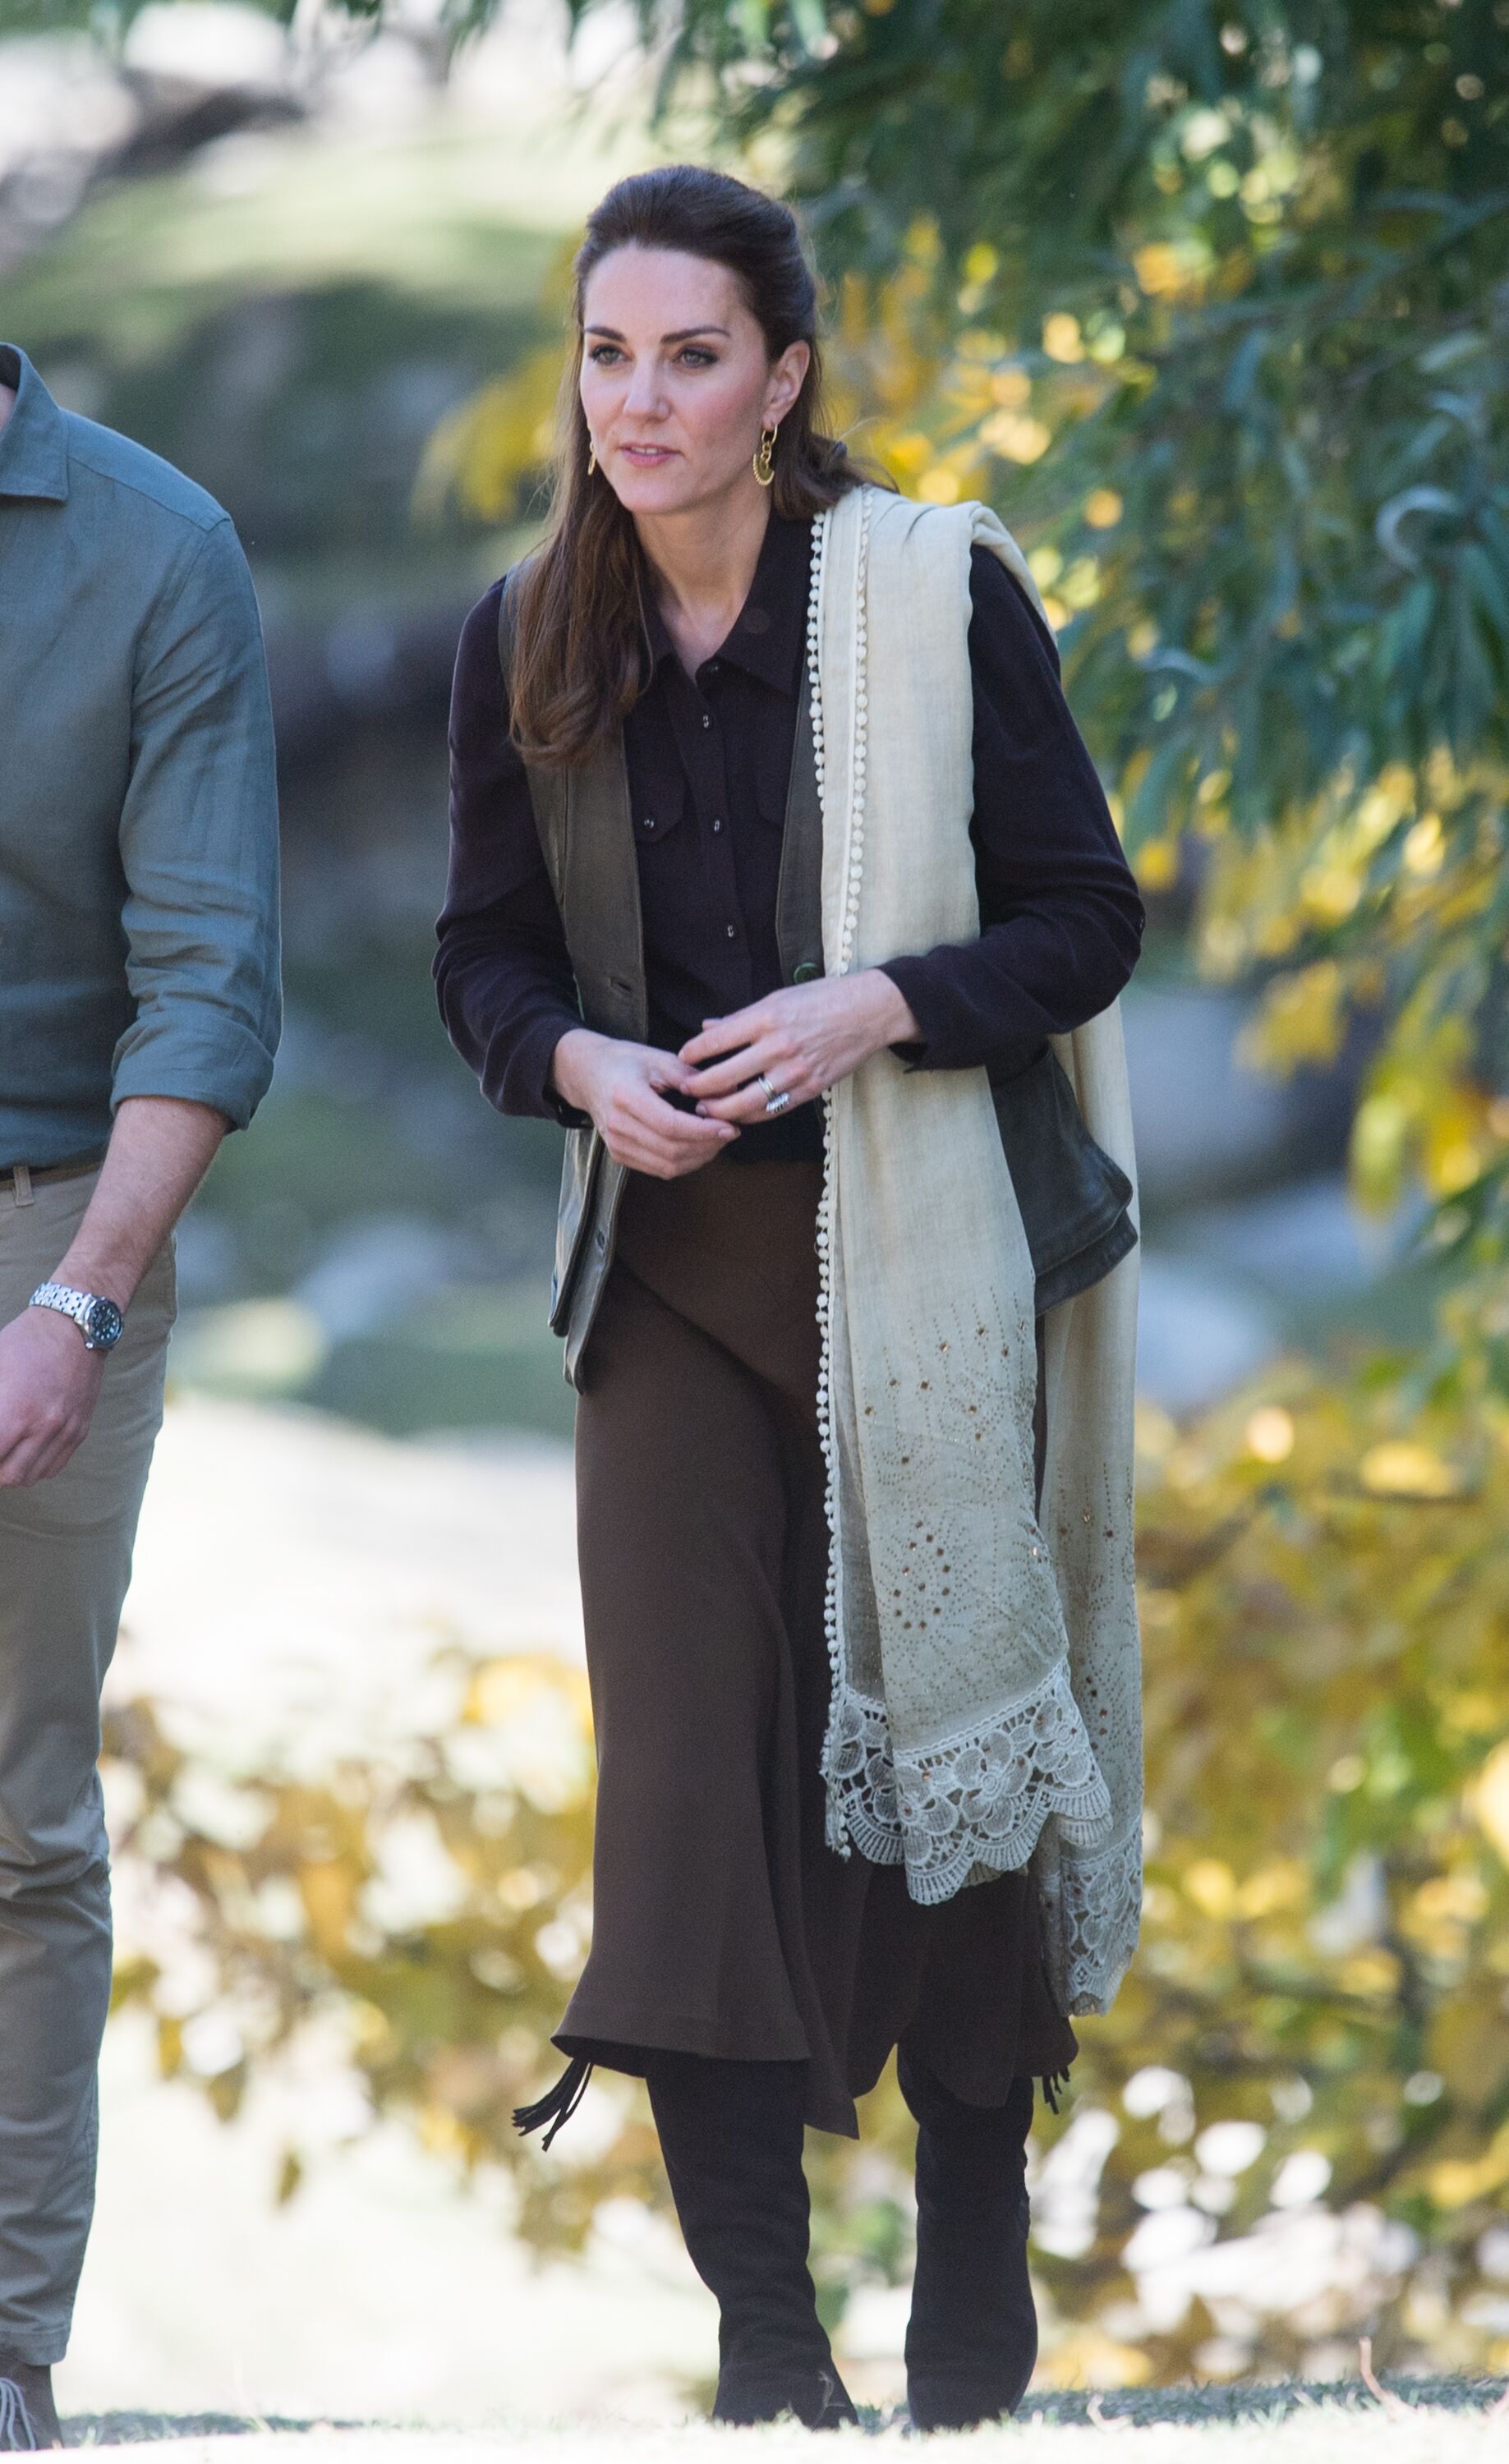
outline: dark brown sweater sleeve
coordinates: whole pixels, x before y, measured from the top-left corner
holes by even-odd
[[[438,920],[433,975],[440,1011],[450,1041],[474,1070],[488,1100],[502,1113],[542,1116],[578,1127],[588,1117],[555,1096],[547,1078],[557,1042],[582,1020],[564,930],[540,846],[525,768],[508,735],[509,715],[498,650],[499,583],[471,611],[462,629],[455,667],[450,723],[450,860],[444,905]]]
[[[1139,955],[1144,913],[1096,770],[1063,696],[1056,644],[1025,591],[990,549],[972,550],[968,648],[974,692],[972,838],[982,922],[980,938],[890,960],[883,968],[904,994],[921,1029],[921,1039],[893,1047],[912,1067],[991,1067],[1005,1073],[1029,1062],[1049,1034],[1071,1031],[1106,1008],[1127,982]]]

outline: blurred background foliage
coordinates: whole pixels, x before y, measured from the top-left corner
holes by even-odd
[[[841,428],[911,493],[941,503],[980,494],[1007,512],[1048,599],[1077,718],[1098,755],[1143,885],[1193,893],[1193,940],[1209,976],[1265,979],[1250,1047],[1271,1068],[1334,1060],[1359,1012],[1374,1047],[1352,1131],[1353,1184],[1364,1202],[1386,1208],[1417,1177],[1439,1204],[1428,1231],[1464,1273],[1501,1265],[1509,1144],[1504,1009],[1509,647],[1509,0],[1107,7],[961,0],[814,10],[644,2],[644,26],[664,44],[664,82],[710,80],[723,126],[804,202],[836,295],[833,359]],[[440,431],[433,458],[450,456],[458,497],[484,515],[529,503],[543,459],[542,366],[535,361]],[[1437,1372],[1459,1391],[1509,1367],[1504,1324],[1460,1309],[1445,1319]]]
[[[1056,628],[1067,684],[1153,913],[1145,980],[1188,988],[1144,1087],[1191,1085],[1229,995],[1254,1067],[1336,1091],[1354,1202],[1413,1231],[1412,1258],[1358,1306],[1286,1318],[1279,1355],[1212,1402],[1160,1391],[1139,1420],[1149,1811],[1143,1947],[1108,2019],[1087,2022],[1063,2114],[1038,2118],[1034,2209],[1048,2371],[1110,2382],[1345,2365],[1364,2327],[1383,2363],[1509,2367],[1509,1083],[1505,1046],[1505,671],[1509,657],[1509,0],[868,0],[643,1],[634,161],[676,146],[737,164],[802,202],[828,283],[838,424],[914,495],[994,501],[1030,555]],[[159,132],[140,171],[141,122],[91,157],[67,212],[0,176],[0,320],[72,400],[159,445],[223,495],[249,539],[269,620],[288,803],[291,1031],[279,1088],[256,1133],[229,1150],[190,1226],[180,1377],[346,1411],[392,1429],[569,1426],[555,1352],[539,1326],[556,1141],[541,1125],[494,1122],[437,1051],[418,922],[439,889],[443,682],[459,613],[539,522],[573,224],[619,158],[572,189],[476,129],[366,144],[271,77],[244,77],[208,140],[120,16],[106,29]],[[328,1772],[242,1771],[176,1746],[166,1706],[123,1705],[107,1743],[122,1864],[146,1892],[119,1994],[156,2013],[164,2070],[198,2079],[224,2115],[302,2033],[324,2032],[375,2114],[400,2109],[458,2168],[505,2167],[535,2247],[581,2248],[607,2202],[664,2197],[642,2101],[602,2077],[546,2161],[510,2133],[508,2111],[553,2073],[548,2047],[589,1923],[590,1767],[581,1682],[552,1661],[474,1662],[455,1653],[450,1723]],[[889,2079],[870,2101],[863,2147],[814,2142],[819,2271],[830,2314],[908,2267],[907,2121]],[[433,80],[487,11],[467,9],[404,37]],[[1207,1199],[1262,1186],[1266,1165],[1238,1156],[1187,1188]],[[1149,1265],[1179,1212],[1149,1170]],[[1317,1264],[1299,1244],[1283,1277],[1303,1305]],[[282,2193],[319,2150],[289,2146]]]
[[[1480,1423],[1470,1444],[1456,1414],[1400,1419],[1387,1391],[1366,1406],[1292,1365],[1188,1427],[1147,1406],[1139,1427],[1149,1805],[1143,1944],[1108,2018],[1084,2023],[1065,2110],[1036,2122],[1034,2243],[1051,2382],[1114,2384],[1346,2368],[1361,2331],[1388,2367],[1503,2368],[1509,2361],[1509,2081],[1502,2050],[1509,1967],[1509,1745],[1504,1736],[1509,1420]],[[116,1996],[154,2012],[164,2073],[192,2077],[230,2120],[255,2072],[308,2029],[331,2030],[372,2119],[399,2111],[458,2168],[505,2167],[521,2233],[542,2253],[581,2248],[605,2202],[666,2198],[641,2093],[604,2073],[547,2158],[512,2131],[510,2112],[560,2068],[548,2045],[589,1927],[591,1749],[583,1679],[548,1658],[469,1661],[458,1650],[444,1661],[450,1712],[402,1748],[312,1776],[184,1755],[143,1703],[112,1716],[104,1770],[122,1863],[139,1872]],[[890,2073],[862,2111],[862,2145],[814,2139],[815,2269],[835,2329],[856,2291],[909,2276],[911,2125]],[[291,2196],[309,2153],[289,2145],[278,2189]]]

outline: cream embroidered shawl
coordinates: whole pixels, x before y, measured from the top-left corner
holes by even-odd
[[[824,1758],[831,1844],[905,1867],[910,1894],[924,1903],[1032,1862],[1055,1997],[1070,2013],[1107,2011],[1136,1945],[1141,1904],[1142,1758],[1140,1653],[1133,1583],[1132,1419],[1138,1252],[1046,1319],[1048,1455],[1040,1524],[1034,1511],[1032,1417],[1036,1379],[1032,1268],[984,1071],[911,1072],[882,1051],[829,1091],[820,1246],[824,1370],[819,1403],[829,1474],[832,1713]],[[936,943],[974,938],[980,928],[968,823],[972,807],[969,558],[975,542],[991,548],[1042,605],[1018,547],[988,508],[922,506],[869,486],[852,491],[815,524],[809,651],[824,825],[824,963],[832,975]],[[1136,1178],[1120,1013],[1116,1006],[1054,1045],[1092,1134]]]

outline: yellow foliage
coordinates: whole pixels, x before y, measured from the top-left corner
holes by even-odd
[[[1171,890],[1179,876],[1179,841],[1174,838],[1150,838],[1137,851],[1137,881],[1142,890]]]
[[[1042,421],[1031,416],[1004,409],[992,414],[983,422],[979,433],[983,443],[1004,458],[1025,465],[1040,460],[1052,442],[1052,433]]]
[[[1150,241],[1133,251],[1132,263],[1140,288],[1150,297],[1163,299],[1197,298],[1201,295],[1215,264],[1212,251],[1201,235],[1190,231],[1174,240]]]
[[[1409,1903],[1409,1916],[1425,1929],[1454,1923],[1474,1924],[1485,1914],[1490,1897],[1478,1873],[1461,1870],[1435,1876],[1416,1889]]]
[[[1461,1485],[1460,1474],[1429,1447],[1409,1440],[1387,1440],[1370,1448],[1363,1458],[1358,1472],[1364,1487],[1376,1496],[1403,1499],[1443,1499],[1458,1494]]]
[[[1260,1462],[1276,1464],[1288,1459],[1294,1448],[1295,1431],[1292,1416],[1279,1405],[1262,1405],[1254,1412],[1247,1422],[1245,1434],[1248,1450]]]
[[[1254,1017],[1242,1032],[1238,1048],[1242,1060],[1286,1074],[1301,1065],[1330,1062],[1339,1051],[1345,1024],[1346,979],[1338,961],[1326,958],[1276,979],[1266,989]]]
[[[1078,318],[1066,312],[1057,312],[1045,319],[1042,333],[1042,345],[1046,356],[1064,363],[1077,363],[1084,356],[1084,345]]]
[[[922,501],[946,505],[958,502],[964,493],[957,473],[943,465],[936,465],[922,474],[918,486],[918,494]]]
[[[482,522],[500,523],[517,514],[521,485],[542,472],[550,456],[562,363],[559,346],[528,355],[512,373],[482,387],[440,423],[429,439],[414,486],[414,510],[420,520],[434,520],[449,503]]]
[[[1041,2365],[1041,2377],[1044,2387],[1102,2389],[1147,2385],[1154,2375],[1154,2365],[1145,2347],[1127,2343],[1092,2326],[1074,2326],[1054,2343],[1051,2356]]]
[[[1488,1758],[1473,1788],[1470,1800],[1476,1817],[1505,1866],[1509,1868],[1509,1740],[1498,1747]]]
[[[1396,1994],[1402,1973],[1400,1962],[1394,1954],[1379,1947],[1370,1947],[1343,1957],[1338,1970],[1338,1984],[1342,1991],[1366,1997]]]
[[[1261,1918],[1281,1909],[1293,1908],[1301,1903],[1306,1896],[1306,1880],[1302,1868],[1292,1859],[1276,1859],[1266,1863],[1246,1878],[1237,1890],[1233,1903],[1235,1913],[1244,1918]]]
[[[1444,2209],[1454,2210],[1484,2198],[1509,2185],[1509,2121],[1500,2125],[1482,2153],[1474,2159],[1446,2159],[1431,2167],[1426,2177],[1431,2197]]]
[[[1433,877],[1441,869],[1446,850],[1445,837],[1439,814],[1431,813],[1412,825],[1406,835],[1403,850],[1405,866],[1411,873],[1424,878]]]
[[[297,1879],[311,1934],[317,1947],[327,1959],[338,1960],[345,1950],[350,1924],[355,1912],[360,1876],[344,1863],[329,1862],[302,1864]]]
[[[887,438],[883,449],[888,463],[901,473],[913,477],[924,470],[931,458],[932,451],[930,440],[923,434],[913,431],[891,434]]]
[[[1082,557],[1070,563],[1062,575],[1057,585],[1058,593],[1066,605],[1076,613],[1097,603],[1100,592],[1100,577],[1099,566],[1094,558]]]
[[[1380,1206],[1392,1203],[1397,1195],[1406,1158],[1410,1117],[1405,1104],[1393,1093],[1381,1092],[1365,1097],[1355,1113],[1350,1135],[1350,1154],[1354,1181],[1364,1199]]]
[[[1300,900],[1305,913],[1324,925],[1338,923],[1351,915],[1360,902],[1364,884],[1362,870],[1355,866],[1337,861],[1323,861],[1307,869],[1299,884]]]
[[[1219,1918],[1229,1916],[1237,1904],[1236,1881],[1231,1866],[1218,1859],[1207,1858],[1197,1860],[1187,1869],[1183,1878],[1185,1890],[1196,1906],[1209,1916]]]

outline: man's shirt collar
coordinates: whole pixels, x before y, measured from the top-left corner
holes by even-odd
[[[751,586],[738,619],[715,654],[721,663],[733,664],[775,691],[791,693],[797,687],[799,659],[805,636],[811,521],[781,518],[771,510]],[[664,659],[678,656],[652,591],[645,592],[645,615],[653,673],[657,673]]]
[[[68,452],[65,415],[55,404],[24,353],[11,346],[0,345],[0,383],[14,388],[18,397],[0,437],[0,496],[40,498],[64,501],[69,494]]]

